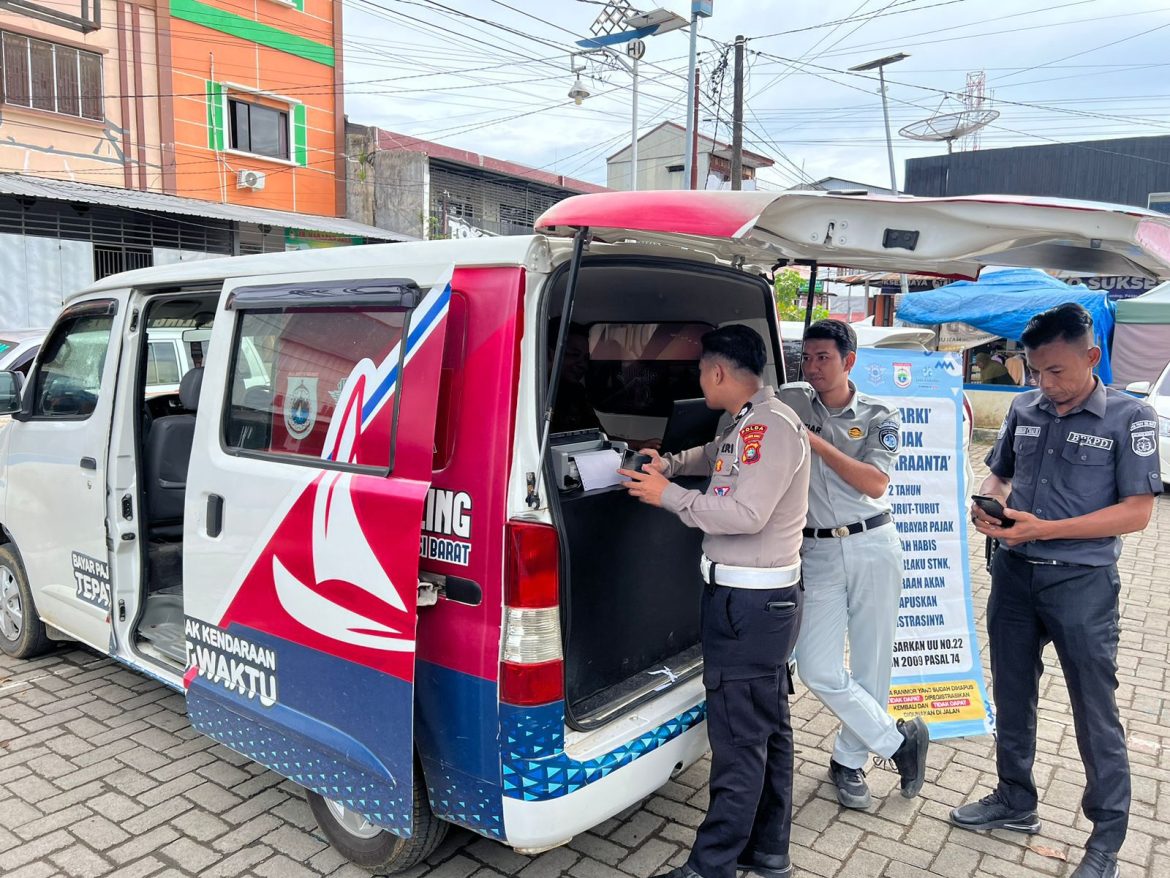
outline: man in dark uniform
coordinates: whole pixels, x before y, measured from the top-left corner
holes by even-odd
[[[786,666],[797,638],[801,612],[800,551],[808,501],[810,458],[807,432],[797,417],[761,380],[767,357],[762,337],[747,327],[731,324],[703,335],[699,380],[709,408],[726,410],[735,420],[710,444],[663,457],[644,449],[653,458],[642,473],[624,472],[631,495],[666,509],[705,533],[700,569],[706,585],[702,599],[702,634],[708,734],[711,745],[710,806],[687,863],[668,873],[668,878],[733,878],[738,866],[772,878],[788,878],[792,869],[789,853],[794,749],[788,705],[790,685]],[[674,475],[710,475],[707,491],[687,490],[667,480]]]
[[[1094,826],[1074,878],[1118,878],[1117,854],[1126,834],[1130,801],[1130,777],[1124,736],[1115,699],[1119,623],[1117,559],[1121,550],[1121,535],[1142,530],[1151,518],[1155,495],[1162,491],[1157,453],[1158,421],[1151,406],[1103,385],[1093,372],[1102,352],[1095,345],[1091,316],[1080,305],[1069,303],[1033,317],[1021,338],[1040,389],[1017,395],[987,462],[992,472],[980,490],[1003,501],[1005,521],[971,507],[978,531],[1000,541],[993,560],[988,619],[994,698],[997,710],[997,787],[991,795],[951,811],[952,823],[966,829],[1005,829],[1038,833],[1037,792],[1032,773],[1035,751],[1038,691],[1044,645],[1054,643],[1069,692],[1077,741],[1088,780],[1081,807]]]

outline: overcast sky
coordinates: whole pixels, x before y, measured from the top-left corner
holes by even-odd
[[[899,138],[898,129],[931,116],[960,110],[969,71],[986,72],[987,106],[1002,114],[981,134],[981,148],[1170,133],[1170,5],[1164,0],[846,0],[714,0],[714,16],[701,24],[699,45],[704,81],[700,130],[730,142],[731,68],[721,89],[712,74],[737,34],[749,36],[745,147],[776,160],[776,167],[760,179],[770,189],[830,176],[887,186],[888,180],[881,102],[874,76],[844,73],[845,68],[900,51],[911,57],[886,69],[898,180],[905,158],[945,152],[945,145]],[[581,0],[345,0],[346,113],[352,120],[605,184],[605,158],[629,143],[631,94],[629,73],[590,62],[583,81],[593,95],[577,108],[566,96],[573,82],[568,54],[575,40],[586,36],[604,3]],[[666,119],[684,125],[687,30],[648,39],[641,79],[640,128],[642,134]],[[689,2],[669,0],[659,5],[685,13]],[[635,8],[653,9],[653,0],[635,0]]]

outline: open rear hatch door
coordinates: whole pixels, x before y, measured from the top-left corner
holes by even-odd
[[[688,250],[727,261],[769,268],[779,262],[807,261],[862,270],[912,272],[973,279],[988,265],[1061,269],[1086,274],[1170,277],[1170,217],[1131,207],[1065,200],[993,195],[944,198],[857,196],[812,192],[769,193],[765,192],[650,191],[594,194],[571,197],[551,207],[536,223],[536,231],[555,236],[569,236],[587,227],[593,240],[610,243],[629,242],[673,251]]]

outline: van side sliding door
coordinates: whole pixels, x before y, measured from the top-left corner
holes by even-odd
[[[116,396],[121,393],[118,371],[127,294],[123,292],[77,302],[64,309],[43,345],[23,393],[24,407],[8,426],[8,460],[4,521],[23,563],[41,619],[104,653],[111,651],[113,596],[107,479],[110,430]]]
[[[450,288],[450,270],[427,289],[409,279],[270,277],[229,282],[216,319],[198,412],[185,505],[184,599],[188,664],[184,680],[191,723],[209,736],[401,836],[409,836],[412,827],[413,703],[420,528],[431,475],[437,399]]]

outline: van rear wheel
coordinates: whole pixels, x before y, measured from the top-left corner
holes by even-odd
[[[310,808],[321,830],[335,848],[345,857],[358,865],[381,874],[393,874],[407,870],[427,857],[441,844],[447,833],[449,824],[435,816],[430,808],[421,769],[416,762],[414,769],[413,788],[413,833],[410,839],[402,838],[369,822],[366,818],[341,804],[311,791],[306,791]]]
[[[46,633],[45,627],[36,612],[23,566],[11,543],[0,546],[0,648],[5,654],[17,658],[31,658],[47,652],[53,645]]]

